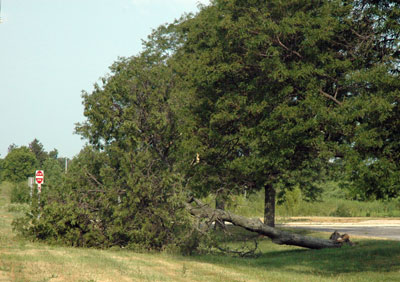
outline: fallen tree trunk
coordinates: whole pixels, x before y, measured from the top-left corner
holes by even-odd
[[[201,218],[207,218],[211,220],[227,221],[234,225],[242,227],[249,231],[256,232],[267,237],[271,238],[274,243],[284,245],[293,245],[313,249],[334,248],[341,247],[343,243],[336,240],[321,239],[308,236],[304,236],[288,232],[282,231],[264,224],[258,219],[252,219],[231,213],[223,210],[210,208],[209,206],[194,198],[191,198],[185,206],[192,215]]]

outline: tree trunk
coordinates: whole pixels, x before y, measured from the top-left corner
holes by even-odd
[[[217,195],[216,198],[216,209],[223,210],[224,212],[225,208],[225,200],[223,196],[219,195]],[[220,229],[224,229],[225,228],[225,224],[224,221],[217,220],[216,222],[215,220],[215,229],[220,228]]]
[[[217,196],[216,199],[216,209],[226,210],[225,209],[225,201],[222,196]]]
[[[275,202],[276,192],[274,188],[271,184],[267,184],[265,187],[265,191],[264,212],[264,224],[265,224],[271,227],[275,227]]]
[[[271,238],[274,243],[278,244],[293,245],[313,249],[332,248],[341,247],[343,243],[332,240],[315,238],[292,233],[279,230],[262,223],[259,219],[252,219],[230,213],[226,211],[211,208],[207,205],[196,199],[192,198],[186,205],[187,210],[193,215],[197,217],[215,220],[216,219],[226,221],[238,226],[242,227],[250,231],[259,233],[268,237]],[[196,205],[192,205],[193,201]]]

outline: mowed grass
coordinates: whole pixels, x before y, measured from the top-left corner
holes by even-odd
[[[260,239],[260,248],[261,254],[254,258],[241,258],[218,254],[197,255],[188,257],[163,253],[137,253],[126,250],[104,250],[73,248],[47,245],[43,243],[31,242],[12,233],[11,226],[12,219],[19,213],[9,211],[16,209],[10,208],[9,199],[11,185],[4,183],[0,187],[0,281],[400,281],[400,242],[354,239],[358,244],[354,247],[346,247],[339,249],[311,250],[287,246],[274,245],[268,238]],[[302,232],[309,235],[325,237],[329,234]],[[235,241],[230,245],[237,245]]]

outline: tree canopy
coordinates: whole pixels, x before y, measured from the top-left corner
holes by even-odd
[[[83,92],[85,122],[78,124],[75,130],[91,143],[74,161],[74,166],[64,182],[46,200],[48,214],[40,219],[43,229],[40,236],[78,245],[105,246],[143,246],[149,249],[161,249],[168,245],[182,246],[193,239],[190,218],[184,208],[188,196],[204,196],[210,193],[226,197],[232,194],[265,189],[265,209],[264,222],[273,227],[276,192],[299,186],[310,200],[314,198],[316,191],[313,185],[330,162],[338,159],[346,181],[360,198],[398,196],[400,172],[398,165],[399,39],[399,4],[395,1],[356,0],[352,1],[260,0],[214,0],[195,15],[186,15],[172,24],[162,26],[151,34],[138,55],[120,59],[111,66],[111,73],[96,84],[92,93]],[[51,215],[60,214],[60,208],[70,215],[68,221]]]
[[[48,155],[44,148],[43,144],[37,139],[36,138],[29,144],[29,148],[31,152],[35,154],[35,156],[38,161],[40,166],[42,166],[44,162],[48,157]]]
[[[173,77],[170,70],[163,62],[161,57],[144,52],[136,56],[118,61],[111,68],[112,74],[102,80],[103,86],[96,85],[93,93],[83,93],[86,122],[77,125],[77,131],[89,140],[93,147],[86,147],[73,162],[63,188],[48,195],[48,211],[41,219],[44,226],[65,226],[65,219],[53,216],[59,213],[60,201],[67,201],[66,208],[70,217],[67,221],[72,230],[63,227],[60,232],[43,232],[44,239],[61,240],[71,245],[104,247],[116,245],[132,248],[161,249],[169,245],[180,247],[190,240],[191,236],[189,215],[183,208],[184,196],[180,174],[175,171],[175,153],[179,137],[170,103],[170,96],[173,85]],[[76,205],[76,211],[69,210],[69,205]],[[81,234],[79,238],[73,237],[74,231]],[[64,196],[68,192],[68,201]]]
[[[266,188],[266,208],[265,221],[272,223],[276,187],[292,187],[297,183],[308,192],[323,163],[348,151],[358,151],[358,163],[372,167],[376,165],[379,171],[384,174],[379,164],[388,162],[384,154],[379,153],[373,157],[381,160],[368,165],[371,152],[363,155],[359,150],[364,146],[381,146],[371,138],[379,125],[368,120],[386,120],[387,110],[395,107],[397,98],[398,54],[399,5],[392,1],[291,1],[215,1],[193,18],[178,24],[185,40],[176,54],[177,70],[191,90],[182,94],[191,96],[188,104],[191,120],[187,133],[189,148],[200,156],[200,162],[194,169],[194,187],[213,191],[253,189]],[[388,177],[390,183],[397,183],[397,177]],[[379,177],[375,177],[375,184],[389,185],[379,181]],[[399,190],[393,184],[390,189]]]
[[[23,147],[16,148],[9,152],[2,163],[1,179],[7,181],[13,182],[26,181],[28,177],[32,177],[33,176],[38,165],[38,162],[34,154],[26,147],[22,146]]]

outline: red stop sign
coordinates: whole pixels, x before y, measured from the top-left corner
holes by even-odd
[[[35,178],[36,184],[43,184],[44,180],[44,171],[42,170],[37,170],[35,174]]]

